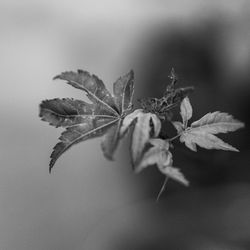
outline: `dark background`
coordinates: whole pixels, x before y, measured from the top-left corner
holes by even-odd
[[[0,28],[1,104],[0,157],[1,161],[0,176],[0,250],[44,250],[91,249],[95,250],[184,249],[250,249],[250,164],[249,138],[250,62],[249,1],[203,1],[199,0],[171,1],[113,1],[48,1],[14,0],[0,2]],[[155,168],[149,168],[139,175],[133,173],[130,165],[127,142],[121,143],[114,162],[108,162],[103,156],[97,139],[77,145],[58,160],[53,173],[49,176],[48,169],[49,155],[61,131],[49,126],[38,119],[38,106],[41,100],[57,97],[73,97],[86,99],[83,93],[61,82],[52,82],[52,77],[63,71],[81,68],[97,74],[111,90],[113,81],[133,68],[135,72],[135,99],[148,96],[160,97],[169,81],[168,76],[173,66],[180,78],[179,86],[195,85],[195,91],[190,97],[194,109],[193,120],[197,119],[208,112],[217,110],[230,113],[245,123],[246,128],[237,132],[219,136],[239,149],[241,153],[199,150],[196,154],[178,143],[173,153],[175,166],[179,167],[190,182],[190,187],[186,188],[170,180],[159,204],[155,200],[164,178]],[[176,110],[176,119],[180,116]]]

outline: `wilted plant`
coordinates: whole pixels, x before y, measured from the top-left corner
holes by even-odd
[[[174,149],[173,142],[179,138],[180,142],[184,143],[192,151],[197,151],[197,145],[203,148],[210,149],[217,149],[233,151],[238,151],[237,149],[218,138],[215,134],[231,132],[243,127],[243,123],[235,119],[231,115],[218,111],[206,114],[200,119],[188,125],[189,121],[192,116],[192,107],[189,100],[188,95],[194,87],[176,88],[177,78],[173,68],[170,77],[172,81],[167,87],[162,98],[147,98],[140,100],[141,109],[133,109],[134,79],[134,73],[132,71],[116,80],[113,86],[113,95],[107,90],[104,84],[97,76],[89,74],[87,71],[79,70],[76,72],[65,72],[53,78],[64,80],[73,87],[83,90],[89,99],[90,103],[81,100],[77,100],[69,98],[45,100],[40,104],[40,117],[45,121],[56,127],[64,127],[65,129],[59,138],[59,142],[55,146],[52,152],[49,171],[51,170],[59,157],[72,146],[80,142],[93,138],[103,136],[101,147],[105,157],[111,161],[119,142],[129,130],[132,130],[131,148],[130,152],[132,165],[135,171],[138,172],[151,165],[156,165],[160,171],[166,176],[164,183],[157,199],[158,199],[165,187],[168,177],[188,186],[188,182],[178,168],[174,167],[173,162],[173,157],[170,151]],[[171,123],[177,131],[176,135],[171,138],[160,136],[164,121]],[[180,105],[180,113],[183,121],[173,121],[173,114],[172,109]]]

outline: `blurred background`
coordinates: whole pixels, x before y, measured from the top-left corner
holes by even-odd
[[[250,5],[248,0],[231,1],[227,0],[206,1],[198,0],[144,0],[66,1],[52,0],[34,1],[0,0],[0,67],[1,77],[0,108],[1,120],[0,139],[0,249],[7,250],[96,250],[201,249],[250,249],[250,152],[249,148],[250,68]],[[108,162],[101,153],[99,138],[75,146],[59,159],[50,176],[48,171],[49,155],[61,132],[41,121],[38,116],[38,106],[41,100],[57,97],[72,97],[86,100],[85,94],[60,81],[52,82],[52,77],[65,70],[84,69],[99,76],[111,90],[113,81],[131,69],[135,69],[135,99],[148,96],[160,97],[169,81],[168,76],[173,66],[180,79],[180,86],[194,85],[196,89],[190,98],[194,108],[194,120],[209,112],[218,110],[230,113],[247,124],[245,129],[220,137],[240,149],[240,153],[198,150],[195,154],[178,143],[174,152],[174,162],[191,182],[190,187],[186,188],[171,181],[158,204],[155,200],[164,178],[155,168],[149,168],[139,175],[133,173],[128,156],[128,142],[121,143],[114,162]]]

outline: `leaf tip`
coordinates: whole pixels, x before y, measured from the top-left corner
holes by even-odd
[[[238,121],[239,125],[239,129],[245,128],[245,123],[240,121]]]
[[[114,159],[113,155],[105,153],[104,154],[105,158],[110,161],[114,161]]]
[[[58,158],[58,157],[55,156],[55,149],[56,147],[59,143],[53,148],[53,151],[50,156],[50,160],[51,158],[49,165],[49,173],[51,173],[52,169],[54,166]]]
[[[186,180],[182,180],[182,184],[187,187],[190,186],[190,182],[189,181],[185,179]]]
[[[133,163],[132,165],[133,169],[133,171],[135,174],[139,174],[143,169],[144,168],[141,164],[137,164]]]
[[[77,70],[77,71],[79,74],[84,73],[84,71],[80,69]]]
[[[61,78],[59,77],[62,75],[57,75],[53,77],[52,80],[56,80]]]
[[[240,152],[240,150],[236,149],[238,148],[233,147],[232,146],[231,151],[236,152]]]
[[[55,163],[55,162],[52,158],[49,164],[49,174],[51,174],[52,169]]]
[[[134,78],[134,70],[132,68],[129,72],[129,75],[132,77],[130,78]]]

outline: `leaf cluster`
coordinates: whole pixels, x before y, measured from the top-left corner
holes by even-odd
[[[76,72],[70,71],[62,73],[54,78],[66,81],[66,83],[76,88],[82,90],[87,96],[90,102],[69,98],[44,100],[40,105],[40,111],[39,115],[43,121],[49,122],[50,125],[64,128],[58,142],[53,149],[51,156],[50,166],[49,170],[51,170],[60,156],[74,145],[86,140],[98,137],[102,137],[101,146],[104,156],[111,161],[120,140],[127,134],[130,129],[132,135],[131,139],[130,154],[133,168],[137,173],[149,166],[157,166],[160,172],[166,176],[166,179],[160,193],[164,190],[167,178],[170,178],[188,186],[188,182],[178,168],[174,167],[173,160],[173,156],[170,151],[173,147],[173,141],[177,139],[192,151],[197,151],[197,146],[207,149],[217,149],[233,151],[239,150],[218,138],[215,134],[231,132],[243,127],[243,123],[233,118],[233,116],[223,112],[218,111],[206,114],[198,120],[188,125],[190,119],[192,118],[193,110],[188,97],[189,93],[193,91],[193,87],[180,88],[176,88],[177,77],[173,69],[170,76],[172,81],[166,88],[165,92],[161,98],[146,98],[139,101],[141,105],[141,109],[133,109],[134,79],[134,74],[132,70],[123,76],[117,79],[113,84],[113,94],[108,90],[102,80],[86,71],[80,70]],[[174,137],[165,139],[160,138],[160,133],[165,119],[175,127],[177,133]],[[173,121],[173,108],[180,106],[180,114],[183,121]]]

